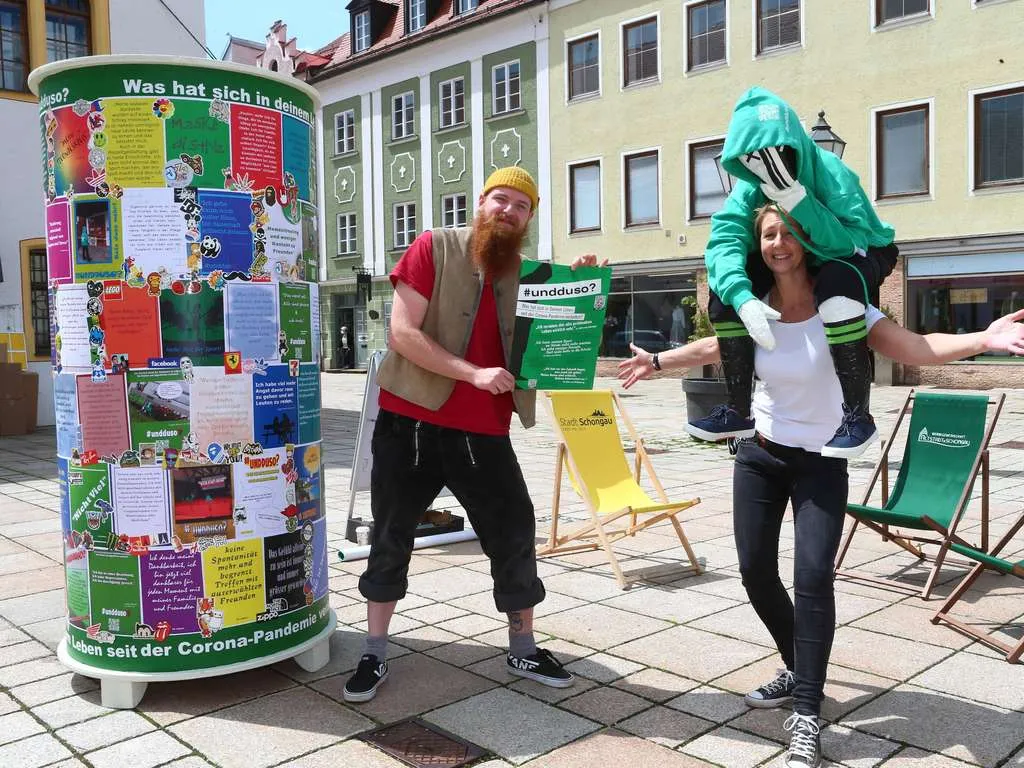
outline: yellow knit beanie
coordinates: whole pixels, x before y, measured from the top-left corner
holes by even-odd
[[[511,166],[496,170],[490,175],[485,184],[482,194],[485,195],[494,188],[503,187],[514,189],[528,196],[531,200],[532,210],[537,208],[539,201],[539,191],[535,181],[529,172],[517,166]]]

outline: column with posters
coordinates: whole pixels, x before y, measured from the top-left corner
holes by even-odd
[[[516,387],[520,389],[556,390],[592,389],[611,279],[611,269],[607,267],[581,267],[574,270],[567,266],[535,261],[524,261],[521,268],[510,371],[516,378]]]
[[[57,652],[66,666],[102,680],[104,704],[133,707],[149,682],[227,673],[292,657],[309,670],[327,662],[327,643],[336,620],[328,604],[325,508],[319,420],[319,312],[315,309],[318,254],[304,241],[316,215],[315,119],[319,105],[315,91],[301,83],[247,67],[186,59],[110,56],[61,61],[32,72],[29,86],[39,95],[50,286],[53,292],[58,457],[68,594],[68,631]]]

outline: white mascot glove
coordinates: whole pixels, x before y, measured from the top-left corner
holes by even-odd
[[[752,299],[741,305],[738,311],[739,316],[752,339],[763,348],[771,352],[775,347],[775,340],[768,321],[781,319],[781,314],[765,303],[756,299]]]
[[[789,213],[806,197],[806,191],[802,184],[797,180],[795,152],[789,147],[768,147],[749,154],[740,156],[739,161],[750,171],[761,180],[761,189],[765,196],[778,204]]]

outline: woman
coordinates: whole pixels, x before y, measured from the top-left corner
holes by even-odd
[[[787,667],[776,678],[745,697],[753,707],[777,707],[792,701],[794,712],[784,727],[793,733],[785,764],[791,768],[816,768],[820,763],[819,717],[828,660],[835,628],[833,565],[842,532],[848,492],[847,459],[824,457],[819,452],[842,421],[842,392],[827,348],[825,329],[814,302],[814,277],[808,269],[805,253],[793,230],[806,240],[798,225],[769,206],[758,211],[754,225],[761,256],[775,282],[764,300],[782,316],[773,329],[778,343],[774,350],[756,349],[757,384],[752,406],[756,435],[739,443],[733,480],[735,539],[743,583],[752,605],[772,636]],[[992,350],[1024,356],[1024,309],[995,321],[985,331],[959,335],[933,333],[921,336],[906,330],[870,307],[867,316],[869,346],[886,356],[909,365],[940,364]],[[697,366],[719,361],[718,338],[711,337],[656,355],[631,345],[635,357],[620,364],[619,377],[627,388],[658,370]],[[794,606],[778,575],[778,546],[782,519],[788,502],[793,505],[795,531]]]

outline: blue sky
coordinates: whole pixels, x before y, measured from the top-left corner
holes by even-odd
[[[205,0],[206,46],[219,58],[227,44],[227,33],[262,43],[273,22],[280,19],[287,24],[289,37],[296,37],[299,48],[303,50],[315,50],[347,31],[349,14],[345,9],[347,0],[221,0]]]

